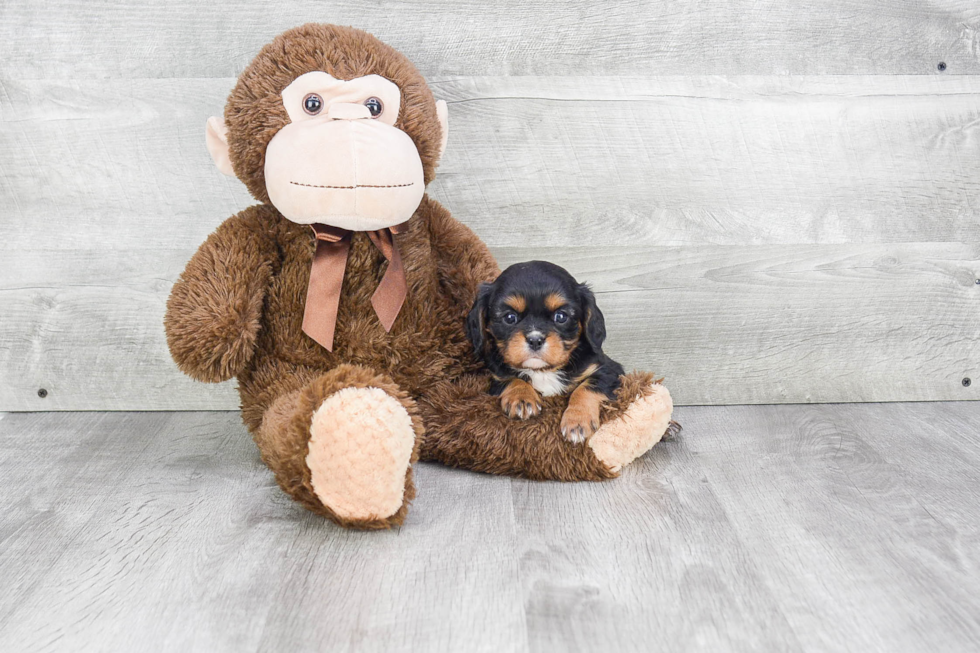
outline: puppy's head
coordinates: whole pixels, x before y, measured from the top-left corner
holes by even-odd
[[[502,272],[494,283],[482,285],[467,321],[467,332],[477,354],[486,360],[490,348],[496,349],[503,361],[514,370],[554,370],[563,368],[577,347],[588,347],[599,354],[605,337],[604,318],[596,305],[594,295],[585,284],[580,284],[563,268],[547,262],[533,261],[513,265]]]

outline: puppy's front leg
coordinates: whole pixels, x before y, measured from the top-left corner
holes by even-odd
[[[601,403],[606,400],[605,395],[592,389],[588,383],[582,383],[571,394],[568,405],[563,414],[560,426],[562,436],[572,443],[582,443],[595,432],[599,427]]]
[[[521,379],[515,379],[510,381],[501,394],[501,406],[505,414],[512,418],[525,419],[538,415],[541,409],[541,401],[539,395],[529,383]]]

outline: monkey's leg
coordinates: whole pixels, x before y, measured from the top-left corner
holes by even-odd
[[[666,388],[654,382],[650,373],[632,373],[625,376],[616,400],[602,406],[600,427],[585,443],[571,443],[560,435],[560,422],[568,397],[543,398],[544,407],[539,416],[523,421],[509,419],[501,410],[498,398],[489,395],[485,377],[466,377],[457,382],[438,384],[427,390],[419,400],[419,408],[426,425],[426,437],[422,445],[421,458],[486,473],[512,475],[534,479],[567,481],[598,480],[615,477],[624,466],[647,451],[663,437],[670,423],[672,400]]]
[[[254,437],[265,463],[272,469],[281,488],[305,507],[343,526],[366,529],[388,528],[403,523],[410,502],[415,496],[411,466],[417,459],[423,427],[414,401],[388,377],[359,366],[343,365],[319,377],[302,388],[281,396],[269,406]]]

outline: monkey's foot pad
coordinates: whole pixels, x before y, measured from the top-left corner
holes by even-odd
[[[601,426],[588,442],[596,456],[613,471],[617,472],[636,458],[647,451],[663,437],[669,426],[673,407],[671,397],[667,388],[661,385],[652,385],[649,394],[634,401],[620,417]]]
[[[385,519],[397,512],[404,502],[405,485],[415,438],[411,417],[399,401],[378,388],[350,388],[342,389],[326,398],[313,415],[311,426],[311,436],[306,462],[311,472],[313,488],[318,498],[341,518],[353,520]]]

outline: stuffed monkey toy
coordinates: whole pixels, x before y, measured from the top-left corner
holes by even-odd
[[[402,524],[415,493],[411,467],[419,459],[486,473],[565,481],[607,480],[659,441],[668,428],[672,407],[669,392],[646,372],[624,375],[616,399],[602,406],[602,426],[584,443],[572,443],[560,435],[561,397],[544,398],[542,414],[526,420],[508,418],[488,391],[489,375],[479,366],[465,332],[465,320],[481,282],[493,281],[500,270],[484,243],[425,193],[447,141],[447,105],[434,99],[422,76],[403,55],[361,30],[310,23],[285,32],[266,45],[242,73],[227,102],[223,119],[211,118],[206,126],[206,144],[219,170],[240,179],[259,203],[224,221],[198,249],[175,284],[167,303],[165,330],[172,357],[183,372],[205,383],[237,378],[243,420],[281,488],[306,508],[346,527],[373,529]]]

